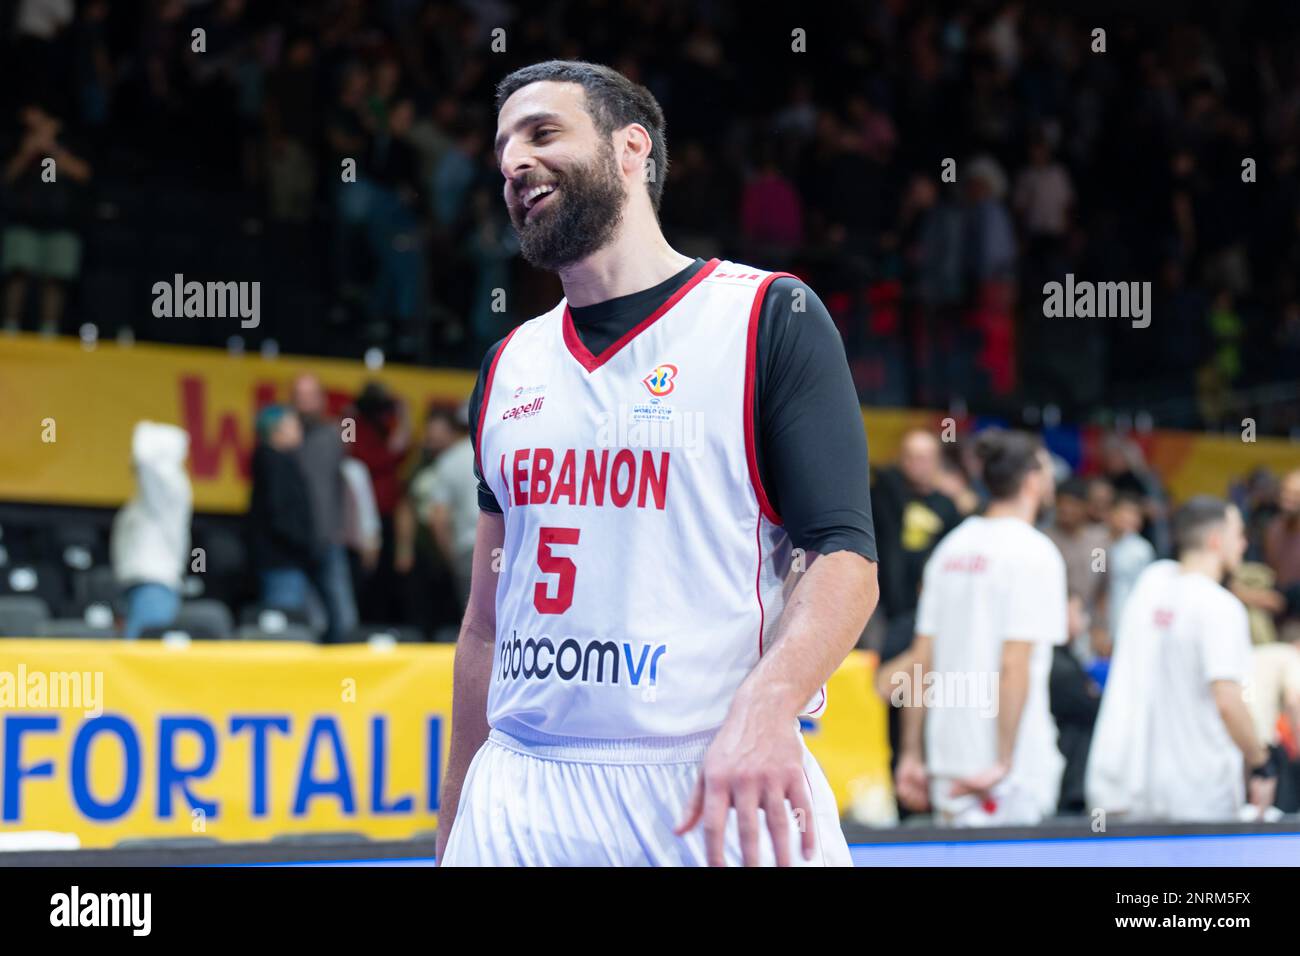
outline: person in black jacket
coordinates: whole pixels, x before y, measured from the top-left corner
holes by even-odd
[[[286,406],[274,405],[263,409],[257,417],[257,442],[252,461],[252,490],[249,514],[251,559],[259,578],[262,605],[287,610],[302,610],[306,606],[309,574],[313,566],[315,534],[306,481],[295,453],[302,442],[302,428],[296,412]]]

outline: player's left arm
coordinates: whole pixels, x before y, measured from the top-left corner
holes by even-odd
[[[762,488],[786,528],[793,545],[806,551],[805,567],[759,663],[740,686],[723,725],[707,753],[696,790],[679,833],[703,823],[710,865],[723,865],[726,822],[732,807],[736,808],[744,863],[757,864],[760,834],[757,810],[763,809],[779,866],[790,864],[789,801],[799,819],[810,821],[812,810],[796,718],[857,642],[880,597],[870,503],[867,444],[857,397],[838,330],[820,300],[800,281],[779,278],[768,288],[760,317],[756,361],[756,456]],[[810,858],[816,842],[812,826],[803,827],[802,852]]]

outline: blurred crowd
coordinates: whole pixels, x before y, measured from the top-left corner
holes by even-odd
[[[149,249],[145,276],[170,276],[170,255],[224,253],[232,239],[260,251],[242,267],[273,269],[281,298],[262,331],[285,351],[335,351],[376,344],[402,359],[471,366],[507,327],[554,304],[556,284],[519,263],[491,156],[493,82],[522,63],[562,56],[602,61],[650,87],[668,114],[671,164],[662,214],[668,238],[686,253],[724,256],[799,273],[819,292],[842,329],[861,398],[868,403],[1000,409],[1055,405],[1073,420],[1147,411],[1160,426],[1222,427],[1252,416],[1263,434],[1300,428],[1300,403],[1291,369],[1300,355],[1300,189],[1296,168],[1300,73],[1293,51],[1300,9],[1283,1],[1240,6],[1151,3],[1101,17],[1015,0],[865,0],[799,10],[801,38],[727,0],[707,5],[658,0],[622,7],[599,0],[551,3],[538,10],[502,2],[213,0],[19,0],[0,40],[5,69],[1,191],[5,326],[70,331],[80,322],[139,325],[139,295],[101,273],[119,252],[104,236],[135,236],[151,228],[133,191],[147,183],[156,205],[185,210],[171,241]],[[1154,316],[1148,330],[1105,319],[1044,319],[1042,285],[1069,272],[1084,280],[1153,282]],[[142,337],[191,339],[173,324],[135,330]],[[54,156],[61,172],[56,187],[41,180],[41,157]],[[1243,182],[1243,159],[1253,160],[1253,182]]]
[[[1088,474],[1074,474],[1064,461],[1055,457],[1055,505],[1040,514],[1037,525],[1060,551],[1066,570],[1069,642],[1054,649],[1050,681],[1051,706],[1065,767],[1059,810],[1064,815],[1085,813],[1084,772],[1123,612],[1141,574],[1159,559],[1177,559],[1168,494],[1133,438],[1114,432],[1103,439],[1098,467]],[[1293,812],[1300,809],[1300,469],[1279,476],[1261,467],[1233,484],[1226,497],[1241,513],[1246,539],[1244,558],[1230,567],[1221,582],[1247,609],[1255,669],[1249,701],[1264,744],[1283,748],[1290,763],[1278,790],[1278,806]],[[980,513],[990,498],[980,479],[974,441],[942,442],[931,430],[915,429],[903,436],[898,463],[877,470],[872,497],[880,565],[881,602],[865,639],[882,654],[877,689],[889,701],[895,675],[909,668],[925,565],[942,539],[968,516]],[[898,753],[901,709],[895,701],[890,714],[891,744]]]
[[[404,404],[375,380],[334,411],[329,394],[314,375],[304,373],[293,381],[290,402],[263,406],[256,416],[249,506],[243,524],[231,588],[207,587],[208,600],[225,601],[260,635],[335,643],[362,640],[377,629],[392,628],[406,640],[455,640],[467,596],[478,512],[477,487],[465,408],[432,407],[415,427]],[[194,567],[191,549],[191,492],[184,466],[188,441],[184,430],[145,421],[136,427],[132,455],[138,492],[116,516],[110,542],[115,580],[120,588],[121,634],[130,639],[188,630],[181,616],[187,579],[206,577],[207,567]],[[199,633],[199,637],[233,637],[234,633]]]

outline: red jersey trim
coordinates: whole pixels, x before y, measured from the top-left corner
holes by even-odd
[[[569,352],[590,374],[607,362],[636,337],[656,322],[720,265],[720,260],[715,258],[710,260],[689,280],[671,296],[654,312],[623,335],[598,356],[593,355],[582,342],[575,329],[569,307],[566,301],[562,321],[563,340]]]
[[[506,348],[511,339],[521,326],[515,326],[502,341],[489,367],[483,390],[476,429],[475,452],[475,462],[480,475],[484,475],[481,457],[484,425],[486,418],[486,413],[490,403],[491,391],[497,367]]]
[[[762,485],[757,462],[754,426],[754,402],[756,382],[757,336],[763,301],[768,288],[774,280],[785,277],[798,278],[789,273],[775,272],[765,277],[756,291],[749,318],[746,353],[743,420],[744,440],[748,470],[761,512],[772,523],[778,525],[783,523],[771,504]]]

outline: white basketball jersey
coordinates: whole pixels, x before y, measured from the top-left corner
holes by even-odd
[[[488,702],[489,724],[508,733],[594,738],[662,737],[691,734],[720,727],[739,684],[757,663],[785,604],[785,584],[792,561],[790,541],[758,483],[753,428],[755,345],[762,296],[777,274],[713,259],[656,311],[598,356],[581,344],[565,302],[520,326],[503,342],[488,372],[478,425],[479,468],[504,512],[505,538],[496,596],[496,656]],[[809,706],[824,704],[824,689]]]

